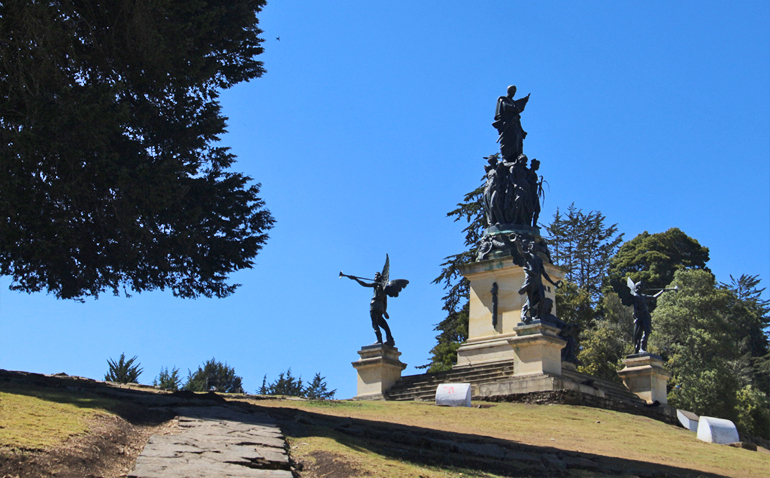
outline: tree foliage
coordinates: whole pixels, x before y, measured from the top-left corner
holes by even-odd
[[[590,327],[583,329],[580,336],[580,343],[581,349],[578,355],[579,364],[578,371],[611,381],[622,382],[616,372],[622,367],[622,358],[633,351],[632,339],[633,317],[632,307],[624,306],[615,292],[609,292],[602,300],[602,316]]]
[[[337,389],[329,391],[324,377],[321,376],[320,372],[316,373],[309,385],[305,385],[301,377],[293,377],[290,367],[285,373],[281,372],[277,380],[268,385],[266,375],[264,376],[262,385],[257,392],[262,395],[278,395],[304,397],[319,400],[333,399]]]
[[[653,332],[650,343],[667,361],[667,367],[673,374],[670,384],[674,387],[669,394],[669,403],[673,406],[690,410],[698,414],[727,418],[735,422],[745,432],[752,431],[770,439],[770,423],[763,423],[762,404],[768,403],[766,394],[753,387],[752,364],[745,353],[745,344],[747,332],[736,319],[735,303],[738,298],[729,288],[718,287],[712,274],[704,270],[678,270],[671,285],[679,286],[679,293],[665,294],[659,299],[658,306],[653,314]],[[761,411],[751,411],[752,407]]]
[[[572,203],[564,214],[557,208],[552,221],[546,228],[551,256],[554,264],[565,268],[567,272],[565,278],[590,295],[591,306],[595,307],[601,296],[601,286],[606,274],[611,258],[615,255],[623,241],[623,234],[617,233],[617,224],[605,225],[605,216],[599,211],[584,212]]]
[[[650,234],[646,231],[621,246],[617,253],[610,261],[604,288],[606,292],[612,289],[619,295],[625,304],[631,304],[631,295],[626,283],[627,276],[637,282],[642,281],[646,288],[664,288],[673,280],[675,272],[682,269],[705,269],[709,258],[709,250],[677,228],[672,228],[662,233]],[[650,309],[654,309],[655,304],[650,304]]]
[[[442,309],[448,315],[433,329],[440,333],[436,336],[437,344],[431,350],[431,363],[417,368],[428,368],[428,372],[437,372],[451,369],[457,358],[457,348],[468,338],[469,316],[469,299],[470,283],[460,274],[459,267],[475,260],[479,243],[485,228],[483,198],[484,184],[465,195],[460,204],[446,215],[454,218],[454,222],[463,221],[468,224],[464,229],[466,251],[446,257],[441,273],[432,283],[443,284],[446,295],[442,298],[444,305]]]
[[[167,367],[162,367],[159,374],[153,381],[153,386],[159,387],[161,389],[171,391],[176,391],[180,389],[181,385],[181,378],[179,374],[179,369],[174,366],[170,372]]]
[[[320,372],[315,374],[314,378],[306,388],[305,391],[305,397],[312,399],[333,399],[337,389],[329,391],[325,381],[325,377],[321,377]]]
[[[229,273],[250,267],[274,221],[258,195],[260,186],[243,174],[227,171],[236,158],[217,142],[226,129],[218,98],[220,90],[261,76],[265,70],[255,57],[263,52],[256,17],[265,0],[249,0],[84,2],[12,0],[0,3],[0,228],[0,274],[12,276],[11,289],[28,292],[47,291],[65,299],[112,293],[170,288],[177,297],[227,296],[238,286],[226,283]]]
[[[242,381],[242,377],[236,375],[235,369],[213,358],[207,361],[194,372],[188,370],[188,375],[187,380],[184,386],[184,390],[195,391],[208,391],[212,386],[216,387],[216,391],[227,393],[243,393]]]
[[[760,280],[758,276],[741,275],[737,280],[730,275],[731,283],[722,283],[721,287],[733,292],[733,298],[729,306],[732,324],[740,331],[743,338],[738,345],[739,351],[751,365],[752,376],[751,381],[753,386],[770,396],[770,328],[770,300],[761,299],[765,288],[759,288]]]
[[[108,371],[103,380],[120,383],[138,383],[138,377],[142,372],[143,370],[138,362],[136,362],[138,356],[135,356],[130,359],[126,360],[124,352],[122,353],[117,361],[113,359],[108,359]]]

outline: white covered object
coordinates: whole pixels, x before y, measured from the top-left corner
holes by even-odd
[[[697,432],[699,419],[699,416],[691,412],[677,409],[677,416],[678,420],[683,427],[693,432]]]
[[[711,417],[701,416],[698,423],[697,436],[698,439],[706,442],[721,444],[728,444],[741,441],[740,440],[737,430],[733,422],[729,420]]]
[[[460,406],[467,407],[471,407],[471,390],[470,383],[450,383],[446,384],[441,384],[437,387],[435,400],[436,405],[451,406],[455,407]]]

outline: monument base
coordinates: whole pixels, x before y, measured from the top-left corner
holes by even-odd
[[[552,325],[538,321],[534,321],[528,324],[521,324],[513,329],[516,336],[508,339],[509,345],[513,348],[514,358],[514,377],[549,374],[560,377],[562,371],[561,350],[567,343],[558,336],[560,329]]]
[[[638,396],[649,403],[657,401],[663,405],[667,405],[667,381],[671,378],[672,374],[663,368],[663,360],[660,356],[648,353],[628,355],[623,361],[625,368],[617,372],[626,387]]]
[[[399,360],[400,353],[397,348],[384,344],[375,344],[362,347],[358,353],[361,359],[351,363],[358,373],[357,388],[357,394],[353,399],[358,400],[384,400],[384,395],[401,377],[401,372],[408,366]]]

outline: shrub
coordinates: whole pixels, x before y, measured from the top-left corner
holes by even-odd
[[[103,380],[108,381],[122,383],[138,383],[138,377],[142,372],[143,370],[137,361],[136,365],[137,355],[127,361],[125,358],[125,354],[122,352],[117,362],[112,359],[108,359],[109,369]]]

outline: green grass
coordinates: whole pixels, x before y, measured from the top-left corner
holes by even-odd
[[[770,453],[761,449],[757,452],[700,442],[692,432],[645,417],[587,407],[560,405],[538,405],[502,403],[484,408],[448,408],[422,402],[298,402],[261,400],[258,404],[262,406],[300,409],[310,413],[392,423],[427,430],[437,430],[469,436],[488,437],[522,445],[580,453],[640,462],[644,462],[735,477],[770,477]],[[322,449],[337,454],[364,470],[382,469],[384,458],[367,452],[364,448],[352,446],[333,432],[318,430],[316,436],[306,436],[296,440],[297,452],[307,456]],[[428,473],[424,470],[409,472],[402,470],[392,476],[447,476],[440,470]],[[401,466],[394,461],[385,459],[391,466]]]
[[[59,445],[71,436],[86,433],[88,429],[88,419],[98,414],[110,414],[109,409],[116,405],[114,401],[82,393],[74,393],[70,391],[32,386],[27,387],[4,385],[0,392],[0,447],[12,448],[24,450],[39,450]]]

